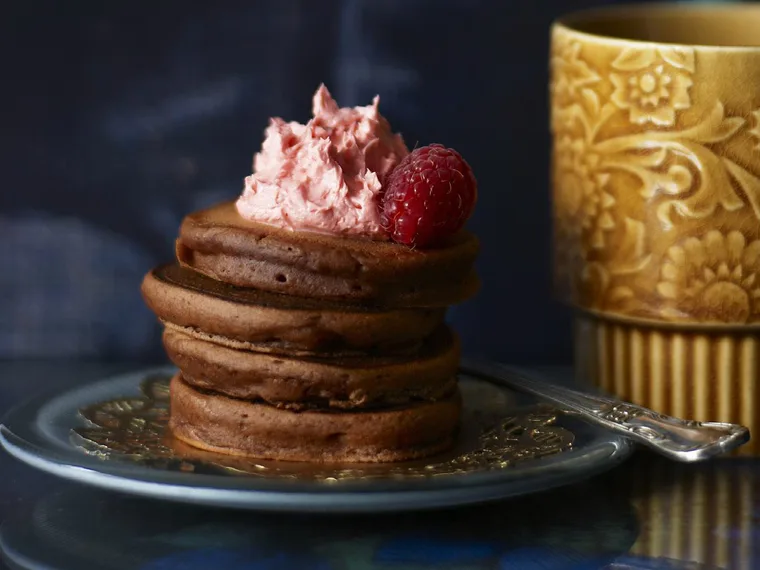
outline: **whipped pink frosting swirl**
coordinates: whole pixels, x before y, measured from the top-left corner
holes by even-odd
[[[247,219],[289,229],[342,235],[363,236],[380,240],[388,238],[381,225],[378,200],[386,177],[409,152],[401,136],[392,132],[389,123],[378,111],[379,97],[375,97],[372,104],[365,107],[339,108],[324,85],[320,85],[313,98],[313,118],[305,125],[295,122],[286,122],[279,118],[271,119],[261,150],[254,158],[254,173],[245,179],[245,187],[236,205],[240,215]]]

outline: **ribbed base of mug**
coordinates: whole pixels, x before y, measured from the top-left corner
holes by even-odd
[[[727,421],[748,426],[752,433],[760,435],[760,392],[757,387],[757,376],[760,363],[760,339],[756,333],[729,332],[713,333],[646,327],[584,316],[577,318],[575,334],[575,358],[576,372],[580,381],[588,381],[621,398],[669,415],[702,421]],[[754,438],[738,451],[743,455],[760,455],[760,438]]]

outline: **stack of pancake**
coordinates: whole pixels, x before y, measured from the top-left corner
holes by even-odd
[[[470,297],[479,286],[473,267],[478,248],[477,238],[463,230],[441,247],[421,252],[399,244],[287,230],[244,220],[231,202],[188,215],[181,226],[176,249],[178,263],[155,268],[145,277],[142,288],[145,301],[165,325],[163,340],[167,354],[180,370],[171,382],[171,428],[176,438],[196,447],[217,452],[261,458],[303,461],[379,462],[412,459],[441,451],[451,445],[458,427],[461,402],[456,380],[460,349],[455,334],[443,323],[447,306]]]

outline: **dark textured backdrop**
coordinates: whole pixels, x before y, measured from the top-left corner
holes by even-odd
[[[0,357],[74,356],[153,359],[160,356],[158,329],[137,292],[142,274],[153,265],[172,256],[177,227],[184,213],[239,193],[270,114],[304,121],[308,116],[312,91],[324,80],[341,105],[367,104],[375,93],[381,94],[381,110],[410,145],[441,142],[459,149],[470,162],[480,181],[480,203],[471,224],[484,243],[479,268],[485,286],[477,299],[451,311],[467,349],[505,360],[522,363],[570,360],[570,322],[566,312],[550,300],[548,156],[549,151],[546,86],[549,24],[558,14],[598,2],[563,0],[339,0],[186,2],[178,0],[117,2],[20,0],[2,5],[2,90],[0,226]]]

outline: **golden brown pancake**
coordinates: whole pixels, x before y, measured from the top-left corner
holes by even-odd
[[[355,239],[309,232],[296,232],[246,220],[239,216],[232,201],[187,216],[182,223],[176,249],[178,262],[213,278],[233,285],[315,299],[352,299],[387,307],[440,307],[460,302],[472,296],[479,286],[473,266],[479,247],[477,237],[466,231],[459,232],[440,248],[421,251],[391,242]]]
[[[461,408],[461,396],[457,390],[447,399],[381,410],[350,412],[309,411],[295,412],[276,408],[269,405],[230,398],[194,389],[177,375],[172,379],[170,387],[171,409],[170,427],[175,437],[189,445],[210,451],[267,459],[320,462],[387,462],[409,460],[443,451],[451,445],[458,427]]]
[[[215,343],[201,340],[172,329],[165,329],[163,340],[167,354],[180,370],[185,381],[193,387],[240,399],[261,400],[278,407],[295,410],[315,407],[346,409],[398,405],[421,400],[434,401],[450,395],[454,391],[460,353],[458,340],[445,326],[413,357],[349,357],[334,359],[302,359],[227,348]]]
[[[380,310],[341,302],[317,301],[227,285],[177,265],[165,265],[156,268],[145,276],[142,286],[143,296],[147,304],[167,326],[199,338],[234,348],[294,356],[327,354],[334,355],[361,353],[403,354],[416,351],[422,343],[444,321],[445,308]]]

